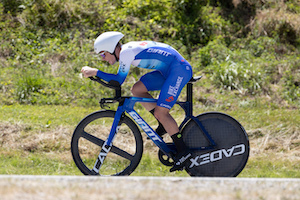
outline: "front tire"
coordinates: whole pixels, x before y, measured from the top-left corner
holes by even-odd
[[[108,137],[115,115],[115,111],[106,110],[104,111],[99,111],[91,114],[84,118],[77,126],[73,134],[71,142],[71,150],[74,161],[76,165],[84,175],[98,175],[92,170],[100,152],[103,144]],[[123,175],[130,175],[137,167],[141,159],[143,152],[143,143],[141,134],[135,123],[128,117],[125,114],[120,121],[119,125],[119,129],[114,138],[112,147],[99,171],[99,175],[105,175],[109,176],[116,175],[120,176]]]

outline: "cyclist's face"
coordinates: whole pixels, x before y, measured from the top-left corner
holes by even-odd
[[[116,60],[114,55],[113,55],[108,52],[104,52],[104,54],[102,56],[102,60],[105,61],[106,61],[112,65],[115,64]]]

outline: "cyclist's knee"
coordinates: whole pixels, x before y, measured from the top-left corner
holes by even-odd
[[[130,90],[131,90],[131,93],[135,96],[137,93],[137,89],[135,85],[133,85]]]

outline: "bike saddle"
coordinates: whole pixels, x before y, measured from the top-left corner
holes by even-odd
[[[197,77],[192,77],[189,82],[195,82],[201,79],[203,77],[201,76],[195,76]]]

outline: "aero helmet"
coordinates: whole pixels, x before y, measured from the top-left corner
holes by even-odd
[[[94,44],[94,50],[97,54],[103,51],[106,51],[112,54],[114,54],[115,49],[117,45],[120,40],[124,35],[122,33],[114,31],[110,31],[112,32],[105,32],[98,36],[95,41]]]

